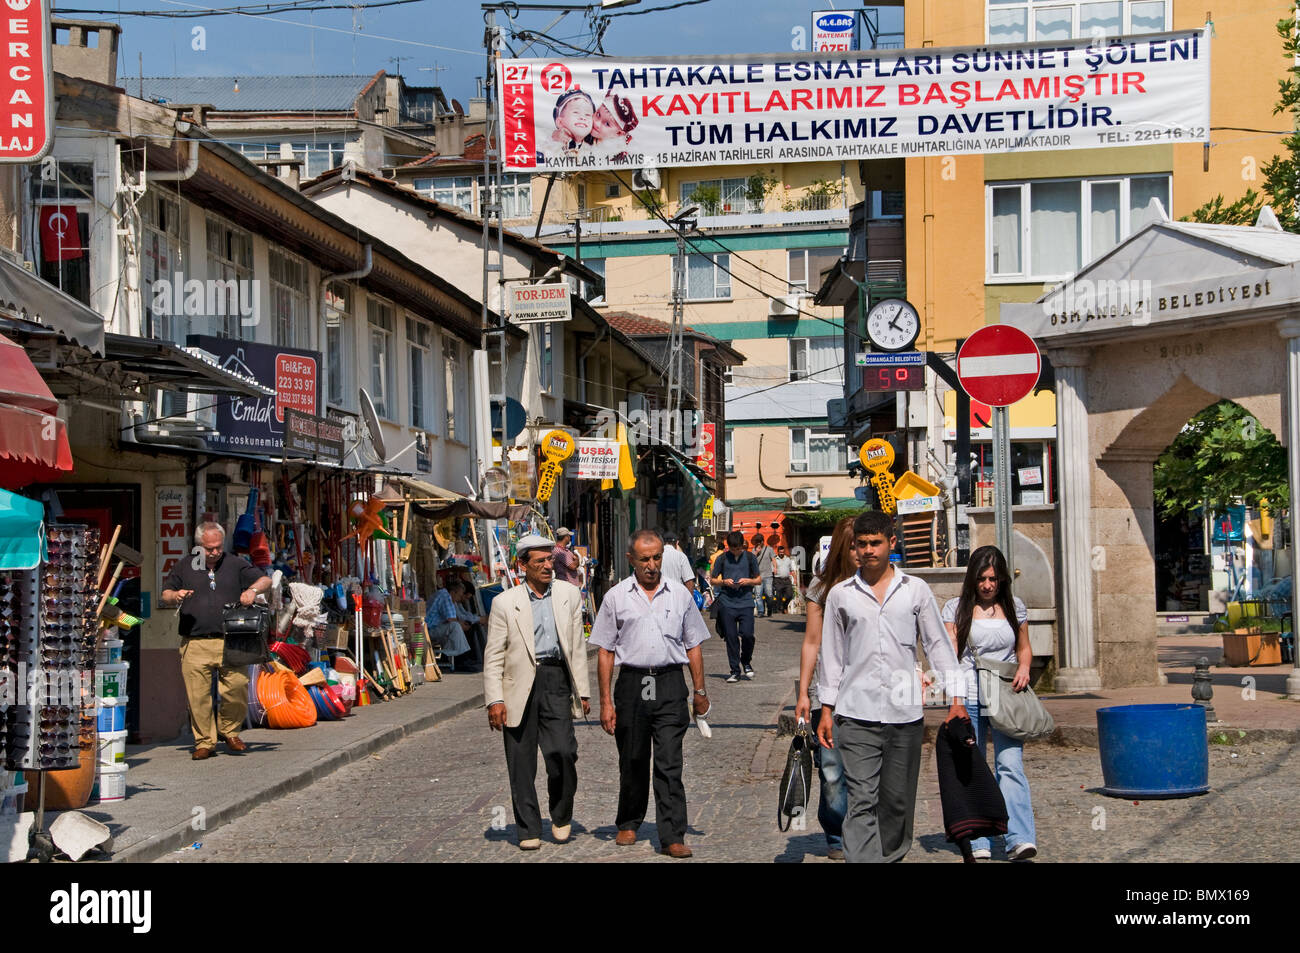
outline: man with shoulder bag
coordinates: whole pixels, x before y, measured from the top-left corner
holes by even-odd
[[[224,617],[226,605],[252,606],[256,596],[269,590],[272,579],[242,557],[224,551],[225,531],[219,523],[203,522],[196,531],[194,538],[204,555],[179,560],[164,581],[160,604],[180,607],[179,622],[181,669],[187,695],[191,727],[194,738],[193,760],[204,760],[213,756],[218,739],[223,740],[229,754],[243,753],[248,745],[238,737],[247,715],[248,677],[244,666],[226,665]],[[220,710],[214,718],[211,696],[213,678],[219,681]]]

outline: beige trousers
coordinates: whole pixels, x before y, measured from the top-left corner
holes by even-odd
[[[196,747],[216,747],[219,733],[227,738],[238,736],[244,725],[247,712],[248,678],[244,668],[222,667],[224,644],[223,638],[185,638],[180,649],[182,676],[187,694],[191,726]],[[220,713],[215,719],[211,697],[213,675],[219,675]]]

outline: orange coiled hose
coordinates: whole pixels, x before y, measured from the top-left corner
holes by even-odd
[[[279,729],[290,729],[314,726],[317,721],[317,709],[309,693],[291,672],[276,671],[262,674],[258,682],[258,697],[265,711],[269,727]]]

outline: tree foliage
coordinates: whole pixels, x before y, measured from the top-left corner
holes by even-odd
[[[1274,435],[1238,404],[1224,400],[1206,408],[1193,417],[1156,462],[1154,473],[1154,495],[1162,516],[1168,517],[1206,505],[1214,512],[1243,500],[1247,505],[1256,506],[1261,499],[1268,499],[1276,507],[1286,507],[1289,496],[1286,452]]]
[[[1260,169],[1264,177],[1262,190],[1284,230],[1300,233],[1300,210],[1297,206],[1297,197],[1300,193],[1300,132],[1293,132],[1282,139],[1283,153],[1276,155]],[[1279,98],[1273,109],[1275,116],[1286,112],[1300,118],[1300,64],[1297,55],[1300,51],[1300,40],[1297,36],[1297,18],[1293,16],[1277,21],[1276,30],[1282,41],[1282,54],[1292,63],[1283,79],[1279,80]],[[1238,225],[1253,225],[1265,199],[1251,188],[1240,198],[1228,204],[1221,194],[1183,219],[1188,221]]]

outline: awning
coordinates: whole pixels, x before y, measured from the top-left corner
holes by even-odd
[[[404,484],[412,493],[408,498],[412,501],[426,502],[437,501],[457,501],[465,499],[465,494],[456,492],[419,479],[407,476],[397,476],[392,478],[393,482]]]
[[[30,570],[45,560],[44,509],[40,503],[0,489],[0,571]]]
[[[742,532],[745,536],[747,542],[754,533],[761,531],[765,538],[773,532],[780,532],[783,527],[786,517],[783,511],[779,510],[753,511],[744,511],[732,509],[732,530]]]
[[[0,254],[0,309],[20,318],[51,328],[67,339],[99,355],[103,355],[105,347],[105,331],[104,318],[84,304],[41,279],[6,257]]]
[[[7,338],[0,336],[0,485],[17,488],[35,482],[53,479],[73,469],[73,461],[64,422],[57,417],[58,403],[23,349]]]
[[[474,501],[463,498],[459,500],[440,504],[434,504],[412,501],[412,511],[421,516],[437,521],[449,518],[459,518],[463,517],[520,521],[528,518],[535,512],[529,504],[509,504],[501,502]]]

